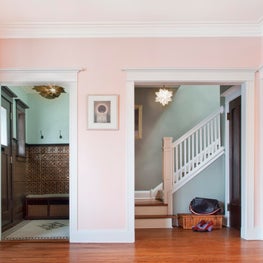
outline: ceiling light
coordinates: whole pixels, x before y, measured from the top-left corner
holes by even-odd
[[[53,99],[59,97],[61,93],[67,93],[64,90],[64,88],[59,86],[53,85],[42,85],[40,86],[34,86],[34,88],[33,89],[37,91],[43,97],[47,99]]]
[[[168,90],[164,88],[160,88],[158,92],[155,92],[156,96],[155,101],[160,103],[164,106],[168,104],[168,103],[172,101],[172,98],[173,92]]]

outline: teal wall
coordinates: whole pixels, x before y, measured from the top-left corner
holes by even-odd
[[[29,94],[30,100],[30,108],[27,113],[27,141],[29,144],[64,143],[69,143],[69,97],[68,93],[66,94],[61,94],[59,98],[53,99],[46,99],[37,94]],[[40,137],[40,132],[41,130],[44,137],[42,140]],[[62,139],[59,138],[60,130],[62,135]]]
[[[7,87],[11,90],[17,95],[17,96],[18,97],[13,100],[18,99],[19,99],[25,103],[27,105],[29,105],[29,99],[27,95],[24,91],[24,90],[19,87]],[[13,103],[13,138],[17,138],[16,131],[16,103]]]
[[[142,139],[135,139],[135,190],[149,190],[155,187],[162,182],[162,137],[173,137],[174,141],[206,117],[215,111],[220,107],[220,87],[217,85],[182,85],[177,91],[171,103],[165,106],[155,102],[155,93],[159,89],[149,88],[135,88],[135,104],[143,105],[143,125]],[[174,195],[174,205],[175,213],[189,213],[189,204],[192,199],[197,196],[215,198],[223,202],[225,193],[224,157],[221,157],[186,185]]]
[[[189,209],[189,205],[192,199],[196,197],[200,197],[211,198],[216,199],[223,203],[225,199],[225,184],[224,161],[224,156],[222,156],[214,162],[198,175],[191,180],[179,190],[175,192],[173,198],[174,214],[183,213],[190,213]]]
[[[147,88],[135,88],[135,104],[139,104],[143,105],[143,134],[142,139],[135,140],[135,190],[148,190],[157,186],[162,180],[162,138],[171,136],[175,139],[181,136],[199,122],[220,107],[220,87],[213,85],[181,85],[173,98],[173,102],[165,106],[155,102],[155,93],[159,89]]]
[[[12,91],[17,94],[20,99],[30,107],[26,111],[26,143],[31,144],[60,144],[69,143],[69,94],[65,93],[61,94],[58,98],[54,99],[46,99],[42,97],[37,93],[27,93],[23,92],[21,88],[17,87],[12,87]],[[44,137],[42,140],[40,135],[40,131],[42,131]],[[59,138],[60,132],[61,130],[62,139]]]

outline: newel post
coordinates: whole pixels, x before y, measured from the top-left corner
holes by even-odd
[[[173,150],[172,142],[173,138],[171,137],[164,137],[163,140],[163,193],[164,203],[168,205],[168,212],[171,216],[173,213],[173,184],[174,164],[174,148]]]

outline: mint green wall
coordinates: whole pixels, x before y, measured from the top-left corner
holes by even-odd
[[[17,98],[14,99],[15,102],[15,99],[19,99],[22,100],[25,104],[29,105],[29,99],[27,95],[24,91],[24,90],[19,87],[7,87],[11,90],[17,95]],[[14,138],[18,137],[16,135],[16,104],[14,101],[13,106],[13,138]]]
[[[160,104],[155,102],[155,92],[159,89],[145,88],[135,88],[135,104],[139,104],[143,105],[143,138],[135,141],[135,190],[148,190],[153,188],[162,182],[162,137],[170,137],[178,138],[181,136],[199,122],[220,107],[220,87],[216,85],[183,85],[178,90],[173,99],[173,102],[164,107]],[[217,169],[216,174],[221,173],[221,171]]]
[[[66,94],[61,94],[59,98],[53,99],[46,99],[37,94],[29,94],[30,102],[30,108],[27,112],[27,143],[32,144],[42,144],[65,143],[69,143],[69,97],[68,93]],[[40,131],[42,131],[44,137],[42,140],[40,137]],[[59,132],[61,129],[62,139],[59,138]]]
[[[211,198],[216,199],[223,203],[225,199],[225,184],[224,161],[224,156],[222,156],[214,162],[197,176],[191,180],[183,187],[174,193],[173,200],[174,214],[183,213],[190,213],[189,209],[189,205],[192,199],[196,197],[200,197]]]
[[[28,93],[24,92],[21,88],[17,87],[11,87],[12,91],[17,94],[20,99],[30,107],[26,111],[26,143],[31,144],[50,144],[69,143],[69,93],[61,94],[59,98],[53,99],[46,99],[42,97],[37,93]],[[44,137],[42,140],[40,137],[40,131],[42,131]],[[59,132],[61,129],[62,139],[59,138]]]

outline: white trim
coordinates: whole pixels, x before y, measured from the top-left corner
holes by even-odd
[[[126,207],[127,215],[126,213],[127,223],[127,228],[130,234],[129,238],[130,242],[135,242],[135,230],[134,232],[135,224],[135,205],[134,190],[135,184],[134,180],[135,176],[135,169],[134,162],[130,162],[129,157],[130,156],[134,157],[135,153],[134,144],[134,82],[130,81],[126,81],[126,96],[125,101],[126,111],[125,109],[126,115],[126,120],[130,120],[126,122],[126,154],[125,152],[126,157],[125,159],[126,161],[125,165],[126,169],[126,193],[127,191]]]
[[[230,88],[223,93],[222,92],[221,97],[225,97],[225,109],[224,114],[225,130],[224,135],[225,133],[225,143],[224,141],[225,149],[225,210],[226,226],[230,225],[229,215],[230,216],[229,212],[227,209],[227,204],[228,204],[230,200],[229,191],[229,144],[229,122],[227,119],[227,114],[229,111],[229,105],[230,101],[231,101],[240,96],[241,96],[241,85],[237,85]]]
[[[50,22],[20,23],[21,22],[1,24],[0,27],[0,38],[77,38],[124,37],[248,37],[263,36],[263,24],[261,21],[253,23],[225,22],[220,22],[216,21],[207,23],[198,21],[194,22],[165,22],[104,22],[74,23],[62,22],[54,23]]]
[[[263,77],[263,66],[262,64],[259,68],[259,75],[261,76],[259,76],[262,81]]]
[[[91,230],[80,230],[70,234],[70,242],[73,243],[133,243],[134,241],[134,227],[131,229],[127,229],[126,231],[117,229],[108,230],[102,229],[98,229],[93,231]]]
[[[260,23],[259,21],[260,35],[263,36],[263,19],[261,19]]]
[[[75,237],[77,230],[77,202],[78,204],[77,195],[77,177],[78,173],[77,164],[77,75],[82,69],[40,69],[36,70],[32,69],[0,69],[0,85],[5,85],[10,86],[14,85],[18,86],[26,83],[33,85],[37,83],[43,83],[52,82],[61,83],[69,89],[70,95],[70,118],[69,122],[70,132],[70,136],[69,140],[70,144],[70,155],[69,159],[70,171],[70,243],[75,240],[71,237]],[[0,222],[1,224],[1,217]]]
[[[48,83],[73,83],[77,81],[76,78],[76,72],[78,72],[83,70],[85,69],[80,69],[74,68],[72,69],[0,69],[0,77],[1,85],[18,85],[16,84],[25,85],[29,85],[33,83],[38,84],[50,82]]]
[[[241,86],[239,85],[235,85],[228,89],[220,95],[222,96],[220,97],[225,97],[225,102],[229,102],[228,103],[239,96],[241,96]],[[229,109],[229,108],[224,112],[227,113]]]
[[[239,84],[247,80],[254,80],[255,72],[258,70],[255,68],[219,68],[217,69],[199,68],[196,69],[192,68],[145,68],[131,68],[127,69],[122,69],[127,72],[127,81],[136,81],[136,85],[138,82],[139,84],[149,82],[175,82],[180,84],[189,83],[202,83],[210,84],[219,83],[234,84],[232,85]]]
[[[163,190],[163,183],[158,184],[155,188],[148,190],[135,190],[135,199],[155,199],[158,192],[158,191]]]
[[[263,66],[262,66],[259,71],[259,120],[260,118],[259,127],[259,141],[260,139],[259,156],[260,163],[259,166],[259,184],[260,184],[259,188],[260,200],[263,200],[263,190],[262,192],[263,186],[263,164],[262,160],[263,156]],[[260,215],[260,217],[259,221],[262,222],[263,222],[263,208],[261,205],[261,211],[259,211]],[[262,226],[261,233],[263,233],[263,228]]]
[[[227,84],[231,83],[242,84],[242,103],[243,107],[242,114],[242,141],[243,145],[242,150],[242,189],[243,193],[242,206],[242,216],[241,237],[245,239],[262,239],[262,236],[254,235],[256,226],[254,224],[254,205],[255,201],[254,196],[254,127],[254,105],[255,75],[256,69],[174,69],[126,69],[127,77],[127,86],[129,86],[129,95],[132,88],[134,94],[134,87],[130,87],[132,83],[151,82],[159,82],[170,81],[176,83],[204,83]],[[133,96],[127,99],[126,110],[127,114],[126,119],[133,120],[134,114],[130,109],[134,97]],[[127,152],[126,161],[127,159],[127,167],[134,167],[134,150],[131,153]],[[129,135],[128,142],[129,148],[133,149],[134,145],[134,137]],[[131,124],[127,129],[127,133],[132,134],[132,126]],[[128,177],[134,178],[134,170],[128,173]],[[134,191],[134,189],[130,189],[129,191]]]
[[[70,93],[70,108],[69,115],[70,147],[69,160],[70,160],[69,164],[70,182],[69,188],[70,198],[70,221],[69,219],[70,233],[69,231],[70,242],[73,242],[75,234],[78,230],[78,173],[78,168],[77,164],[78,160],[78,134],[77,130],[78,124],[77,97],[78,92],[77,91],[77,78],[76,81],[69,89]]]
[[[253,233],[255,227],[254,223],[255,223],[255,205],[254,187],[255,189],[254,180],[255,176],[254,172],[254,105],[255,85],[254,81],[246,81],[241,87],[241,106],[242,104],[241,113],[241,142],[246,142],[242,144],[241,155],[241,190],[242,194],[241,199],[242,208],[241,217],[241,236],[247,239],[251,239],[251,233]]]

